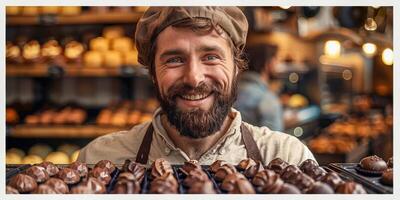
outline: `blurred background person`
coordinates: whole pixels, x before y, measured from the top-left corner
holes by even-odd
[[[273,92],[269,84],[274,67],[278,64],[277,55],[278,48],[276,45],[268,44],[259,44],[254,46],[248,47],[247,52],[249,63],[249,69],[242,74],[239,80],[238,95],[235,107],[237,109],[241,112],[243,120],[257,126],[266,126],[272,130],[277,131],[283,131],[284,126],[283,121],[283,110],[282,105],[277,94]]]

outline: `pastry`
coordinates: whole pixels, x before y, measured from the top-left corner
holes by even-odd
[[[37,183],[41,183],[47,181],[49,179],[49,175],[44,167],[34,165],[25,170],[25,174],[26,174],[34,178]]]
[[[109,40],[103,37],[99,37],[92,39],[90,42],[90,50],[94,51],[105,52],[109,50]]]
[[[44,184],[48,185],[54,189],[57,194],[65,194],[69,193],[69,189],[67,184],[65,182],[58,178],[49,178]]]
[[[47,161],[45,161],[39,164],[39,166],[43,167],[43,169],[44,167],[50,177],[55,176],[59,171],[58,167],[53,164],[54,163]]]
[[[232,165],[227,163],[223,165],[219,168],[218,169],[214,176],[215,180],[219,181],[223,181],[227,175],[232,174],[237,172],[236,168]]]
[[[37,186],[37,181],[36,183],[35,179],[28,175],[22,174],[18,174],[14,176],[13,176],[10,181],[8,185],[18,190],[19,193],[28,193],[33,191],[36,190]]]
[[[103,59],[104,61],[103,54],[99,51],[88,51],[84,53],[84,65],[87,67],[101,67],[103,64]]]
[[[77,171],[79,173],[80,177],[86,177],[88,174],[89,169],[88,168],[86,164],[87,163],[78,162],[80,161],[76,161],[72,163],[69,165],[69,169],[70,168]]]
[[[70,168],[64,168],[60,170],[57,175],[57,178],[59,178],[65,182],[66,184],[71,185],[78,183],[80,181],[80,177],[79,172]]]
[[[110,174],[113,173],[116,168],[114,164],[111,161],[107,160],[102,160],[98,162],[97,162],[95,166],[93,167],[96,168],[103,168],[107,169]]]

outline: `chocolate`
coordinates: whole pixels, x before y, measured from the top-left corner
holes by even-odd
[[[189,161],[185,161],[183,166],[180,169],[180,171],[186,175],[187,175],[193,170],[201,170],[201,166],[197,163],[199,162],[195,160],[191,160]]]
[[[97,162],[95,166],[94,167],[94,168],[98,167],[100,168],[104,168],[108,170],[110,174],[117,168],[115,166],[111,161],[107,160],[102,160],[98,162]]]
[[[126,172],[131,172],[135,177],[138,182],[141,183],[144,177],[144,176],[146,169],[144,166],[129,159],[127,159],[124,164],[122,168],[123,171]]]
[[[25,174],[26,174],[34,178],[37,183],[40,183],[44,182],[49,179],[49,175],[44,167],[38,166],[34,165],[36,166],[32,166],[25,170]]]
[[[213,184],[210,180],[206,180],[204,181],[200,181],[194,182],[188,190],[187,189],[188,194],[216,194],[216,192],[214,188]]]
[[[223,190],[229,192],[233,190],[234,190],[236,182],[240,179],[244,179],[246,180],[245,176],[240,173],[236,172],[236,173],[227,174],[223,180],[223,181],[220,187]]]
[[[390,157],[387,162],[388,169],[389,168],[393,168],[393,159],[394,158]]]
[[[347,194],[366,194],[366,192],[363,187],[359,184],[355,182],[351,181],[347,182],[345,182],[337,186],[336,190],[336,193]]]
[[[138,182],[137,181],[133,181],[123,180],[122,181],[118,181],[114,187],[114,190],[111,192],[114,194],[138,194],[140,191],[140,186]]]
[[[44,184],[42,184],[38,186],[37,189],[32,193],[37,194],[57,194],[57,193],[51,186]]]
[[[264,168],[261,162],[259,161],[257,161],[255,165],[252,165],[245,169],[244,174],[246,177],[251,179],[252,178],[259,172],[263,170],[264,170]]]
[[[209,178],[205,172],[201,170],[193,170],[189,172],[189,173],[186,177],[183,182],[183,185],[187,187],[192,187],[193,184],[197,182],[203,182],[209,180]]]
[[[303,193],[310,189],[313,185],[315,183],[313,179],[309,176],[303,173],[299,173],[295,179],[296,180],[291,180],[287,182],[297,186]]]
[[[254,165],[256,165],[256,163],[253,159],[249,158],[243,160],[241,160],[238,165],[239,166],[237,166],[239,170],[245,170]]]
[[[104,184],[106,185],[110,182],[112,177],[111,176],[109,169],[100,167],[94,167],[89,173],[89,177],[93,177],[96,178]]]
[[[162,158],[158,158],[152,163],[152,167],[151,174],[153,178],[156,178],[162,176],[167,173],[171,173],[172,175],[173,171],[172,166],[171,167],[170,163]]]
[[[266,193],[275,194],[279,192],[281,187],[284,183],[282,179],[280,178],[278,174],[271,170],[266,169],[256,174],[252,180],[253,185],[255,186],[257,191],[261,193]]]
[[[88,179],[80,184],[85,186],[91,190],[93,191],[90,193],[97,194],[102,194],[106,193],[106,188],[105,184],[96,178],[92,177],[88,177]]]
[[[223,181],[220,187],[223,190],[230,194],[253,194],[255,193],[254,189],[251,184],[242,174],[238,173],[231,173],[233,174],[228,174]]]
[[[336,172],[328,172],[327,174],[322,177],[321,177],[320,181],[326,183],[332,187],[334,189],[336,189],[338,185],[343,184],[341,183],[345,183],[344,182],[339,176]]]
[[[72,194],[94,194],[92,189],[85,185],[79,185],[74,187],[73,187],[70,192]]]
[[[80,180],[80,176],[78,172],[79,171],[74,170],[70,168],[62,168],[57,175],[57,177],[64,181],[66,184],[70,185],[78,183]]]
[[[6,194],[19,194],[18,190],[15,188],[7,185],[6,188]]]
[[[388,167],[385,161],[381,158],[375,155],[371,156],[369,156],[364,158],[360,161],[359,166],[363,169],[372,172],[381,172],[385,171]]]
[[[334,190],[327,184],[322,182],[315,182],[313,186],[308,190],[307,191],[306,193],[309,194],[334,194]]]
[[[294,182],[292,181],[296,180],[297,175],[302,173],[302,172],[297,166],[293,165],[288,165],[287,167],[282,170],[280,175],[282,179],[286,182]]]
[[[381,183],[385,185],[393,186],[393,168],[390,168],[384,171],[380,180]]]
[[[149,192],[153,194],[174,194],[178,192],[178,183],[177,181],[171,172],[167,172],[160,176],[155,178],[151,183],[150,186],[150,190]]]
[[[226,161],[222,160],[217,160],[211,164],[208,169],[209,169],[210,172],[215,173],[216,173],[219,168],[223,165],[227,163]]]
[[[67,194],[69,191],[68,185],[63,181],[61,179],[55,178],[51,178],[44,183],[44,184],[48,185],[54,189],[57,194]]]
[[[304,173],[308,175],[315,180],[318,181],[324,176],[326,175],[326,171],[321,167],[317,166],[319,167],[317,167],[310,171],[307,171],[307,173]]]
[[[281,174],[281,171],[289,165],[288,163],[279,158],[274,158],[276,159],[271,160],[269,164],[264,168],[272,170],[276,173],[279,174]]]
[[[78,162],[80,161],[76,161],[74,162],[69,165],[69,168],[76,170],[79,173],[80,177],[86,177],[88,175],[88,171],[89,171],[87,166],[86,163]]]
[[[130,181],[138,181],[134,174],[130,172],[123,172],[121,173],[120,173],[117,179],[117,181],[127,180]]]
[[[35,179],[28,175],[24,174],[18,174],[11,178],[11,179],[8,185],[18,190],[19,193],[26,193],[34,191],[37,187],[37,183],[35,180]]]
[[[46,169],[47,172],[50,177],[54,176],[59,172],[59,168],[51,162],[47,161],[45,161],[40,164],[38,165]]]
[[[280,194],[301,194],[301,192],[298,188],[293,185],[288,183],[284,183],[281,188],[279,192],[277,193]]]
[[[221,166],[216,172],[214,176],[215,180],[220,181],[224,180],[225,176],[227,176],[229,174],[236,173],[237,171],[235,167],[233,165],[229,164],[225,164]]]
[[[300,166],[301,167],[299,167],[301,171],[307,174],[311,173],[315,168],[319,166],[317,162],[315,160],[311,159],[306,159],[308,160],[303,161]]]

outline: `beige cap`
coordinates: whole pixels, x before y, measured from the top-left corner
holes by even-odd
[[[191,18],[207,18],[211,20],[213,24],[219,25],[231,38],[235,46],[242,50],[245,46],[248,29],[248,23],[246,18],[242,11],[237,7],[211,7],[208,6],[204,7],[151,7],[147,9],[137,24],[135,36],[137,51],[138,49],[138,61],[143,65],[150,66],[150,54],[152,43],[159,33],[167,27],[171,25],[176,24],[184,20]]]

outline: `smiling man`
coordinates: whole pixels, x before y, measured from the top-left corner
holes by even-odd
[[[242,51],[245,45],[248,28],[248,23],[242,11],[236,7],[150,7],[138,22],[135,35],[136,44],[139,54],[139,63],[149,67],[151,77],[157,89],[157,94],[161,107],[154,113],[152,122],[140,124],[130,130],[110,134],[97,138],[81,150],[78,160],[88,163],[95,163],[103,159],[108,159],[115,163],[123,163],[125,159],[132,159],[145,164],[150,164],[156,159],[162,157],[174,164],[181,164],[188,160],[197,160],[202,164],[210,164],[217,160],[224,160],[236,165],[241,159],[250,158],[261,161],[266,165],[274,158],[279,157],[292,164],[299,164],[306,159],[314,159],[313,155],[304,144],[294,137],[272,131],[267,127],[257,127],[242,121],[240,113],[232,107],[237,95],[237,78],[246,67],[246,63],[242,58]]]

